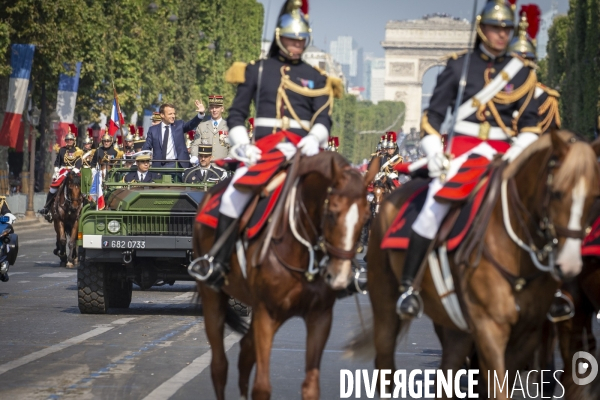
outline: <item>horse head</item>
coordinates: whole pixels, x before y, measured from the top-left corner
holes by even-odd
[[[80,206],[83,199],[81,193],[81,178],[79,174],[74,171],[70,171],[67,176],[65,180],[65,184],[68,192],[68,197],[74,209],[79,209]]]
[[[332,153],[329,181],[330,182],[322,208],[321,223],[321,247],[328,256],[324,277],[327,284],[335,290],[344,289],[349,285],[353,274],[352,264],[362,228],[369,218],[370,214],[369,204],[367,200],[367,187],[379,170],[379,160],[374,161],[364,177],[357,169],[352,168],[342,156]]]
[[[592,206],[600,191],[600,172],[597,161],[597,155],[589,144],[580,140],[572,133],[565,131],[552,131],[541,137],[524,151],[507,169],[504,174],[505,180],[514,177],[518,193],[525,208],[530,214],[529,221],[520,226],[528,226],[533,234],[531,241],[539,256],[555,259],[555,263],[550,263],[551,271],[558,278],[571,278],[580,273],[582,266],[581,245],[586,232],[586,227]],[[517,214],[517,209],[509,212]]]

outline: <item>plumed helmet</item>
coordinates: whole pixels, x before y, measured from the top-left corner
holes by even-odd
[[[88,135],[83,141],[84,146],[86,144],[93,144],[93,140]]]
[[[77,133],[77,129],[76,125],[72,124],[69,124],[68,131],[68,132],[64,139],[65,141],[68,140],[75,140],[76,135]]]
[[[75,140],[75,136],[69,131],[65,137],[64,140]]]
[[[124,141],[127,142],[132,142],[134,141],[134,137],[130,132],[129,134],[125,136]]]
[[[106,133],[102,136],[101,140],[103,140],[101,141],[110,140],[112,143],[113,139],[113,138],[110,134]]]
[[[289,56],[290,54],[280,40],[283,37],[299,40],[305,39],[305,49],[312,43],[312,30],[309,23],[308,16],[308,0],[287,0],[283,6],[279,16],[275,33],[275,39],[271,45],[270,54],[271,56],[280,51]]]
[[[477,16],[476,25],[479,40],[483,41],[487,45],[491,47],[491,44],[481,29],[481,25],[489,25],[512,28],[514,29],[515,25],[514,20],[514,2],[508,3],[504,0],[488,0],[481,13]]]
[[[519,23],[518,34],[511,42],[508,48],[508,52],[515,53],[521,57],[535,61],[537,59],[536,52],[536,38],[539,28],[541,11],[538,6],[534,4],[523,5],[520,12],[521,18]]]

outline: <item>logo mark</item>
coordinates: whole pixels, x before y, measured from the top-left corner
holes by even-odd
[[[578,385],[586,385],[590,383],[595,379],[598,374],[598,363],[596,359],[592,355],[588,353],[583,351],[579,351],[573,355],[572,362],[573,368],[572,375],[574,383]],[[588,370],[590,370],[589,375],[584,378],[579,378],[586,374]]]

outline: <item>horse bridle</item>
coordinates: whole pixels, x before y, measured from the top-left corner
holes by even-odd
[[[72,201],[70,197],[69,196],[69,192],[68,188],[72,183],[68,176],[70,172],[69,173],[65,179],[65,181],[63,185],[64,189],[63,189],[65,201],[65,204],[69,204],[68,208],[65,208],[61,207],[62,208],[69,214],[73,211],[79,212],[81,209],[83,205],[83,195],[82,197],[80,193],[80,199],[79,206],[76,208],[72,207]],[[60,207],[60,206],[57,201],[56,206],[59,207]]]
[[[535,266],[541,271],[555,273],[555,258],[559,237],[578,239],[583,239],[586,235],[586,229],[574,230],[555,224],[549,212],[552,193],[552,186],[554,179],[554,171],[560,167],[560,161],[554,156],[550,154],[546,162],[548,173],[545,183],[545,189],[544,198],[541,205],[540,221],[536,228],[536,234],[547,243],[540,248],[537,247],[525,220],[534,221],[533,215],[527,209],[520,199],[514,178],[502,181],[502,190],[501,195],[503,216],[505,228],[510,237],[519,247],[528,252]],[[526,236],[527,244],[518,237],[512,228],[508,211],[508,197],[514,209],[520,211],[515,213],[516,220]],[[547,266],[541,263],[546,257],[549,261]]]

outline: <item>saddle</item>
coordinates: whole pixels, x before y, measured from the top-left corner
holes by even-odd
[[[269,181],[254,197],[241,217],[239,231],[241,233],[245,231],[246,236],[249,240],[257,237],[265,226],[269,218],[276,206],[281,194],[287,173],[286,171],[278,171]],[[210,198],[207,202],[204,207],[200,209],[196,217],[197,222],[216,230],[222,196],[232,179],[227,179],[212,188],[209,192]]]
[[[490,161],[484,157],[472,154],[463,164],[457,174],[447,182],[438,192],[435,197],[439,202],[448,202],[454,205],[442,224],[437,234],[435,241],[438,246],[445,243],[448,252],[457,250],[470,231],[480,226],[486,227],[490,212],[496,202],[483,202],[487,198],[495,197],[496,188],[500,186],[502,163],[500,159]],[[421,210],[427,197],[428,186],[431,179],[417,178],[407,182],[404,186],[403,195],[394,199],[396,204],[401,205],[398,214],[385,235],[381,245],[382,250],[406,250],[408,247],[413,224]],[[485,213],[481,208],[485,204]],[[482,217],[487,214],[487,218]]]

